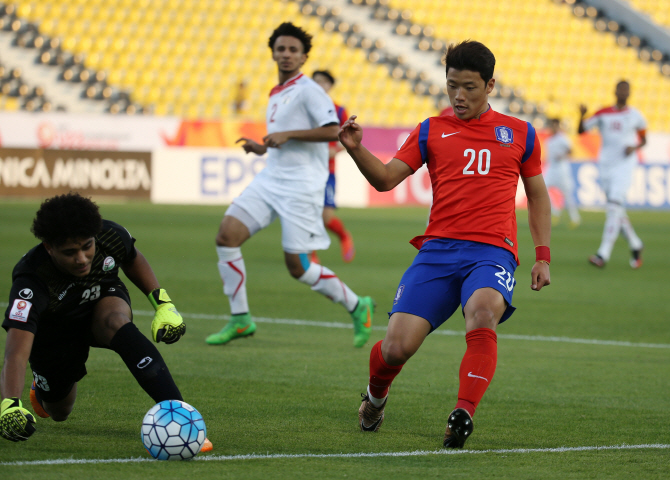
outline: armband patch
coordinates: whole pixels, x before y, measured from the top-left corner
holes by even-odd
[[[9,314],[9,319],[26,323],[28,319],[29,313],[32,307],[32,303],[29,301],[21,299],[15,299],[14,303],[11,310]]]

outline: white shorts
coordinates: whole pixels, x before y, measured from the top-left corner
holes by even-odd
[[[286,188],[280,188],[284,194],[278,194],[271,183],[261,177],[257,176],[232,203],[224,215],[230,215],[241,221],[249,230],[251,235],[270,225],[279,216],[282,229],[282,247],[285,252],[295,254],[308,253],[314,250],[326,250],[330,245],[330,238],[327,233],[322,219],[324,192],[320,191],[313,194],[298,194],[294,196],[285,194]]]
[[[574,189],[574,182],[570,165],[567,161],[560,161],[551,164],[544,175],[545,182],[547,187],[556,187],[562,192],[564,196],[571,196]]]
[[[632,177],[636,162],[635,157],[631,160],[626,160],[614,165],[601,163],[599,166],[600,176],[599,182],[606,196],[608,202],[616,203],[620,205],[625,205],[626,201],[627,193],[632,183]]]

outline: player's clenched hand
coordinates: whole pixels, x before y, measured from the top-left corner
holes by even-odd
[[[236,144],[242,141],[245,142],[242,147],[246,153],[255,153],[258,155],[263,155],[268,150],[265,146],[258,143],[251,139],[244,137],[237,139]]]
[[[579,110],[580,114],[582,117],[586,114],[587,110],[588,110],[586,105],[582,104],[579,105]]]
[[[531,272],[531,289],[538,291],[545,286],[550,285],[550,275],[549,264],[543,261],[538,261],[533,265]]]
[[[0,407],[0,435],[4,438],[15,442],[27,440],[36,430],[35,423],[35,417],[27,410],[23,407],[19,398],[15,397],[11,397],[3,400]]]
[[[155,289],[149,293],[148,297],[153,306],[156,311],[152,324],[152,332],[153,340],[157,343],[162,341],[168,344],[176,342],[184,335],[186,327],[182,317],[172,303],[170,298],[164,289]]]
[[[338,134],[340,141],[344,147],[350,150],[357,148],[361,144],[363,133],[361,126],[355,122],[357,116],[353,115],[343,124]]]

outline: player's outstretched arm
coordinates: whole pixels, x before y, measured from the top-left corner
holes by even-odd
[[[550,284],[550,276],[549,265],[550,261],[549,252],[551,233],[551,206],[549,196],[542,175],[537,175],[532,177],[522,177],[528,201],[528,214],[530,231],[536,248],[537,260],[533,266],[531,272],[531,289],[538,291],[543,287]]]
[[[4,363],[0,377],[0,393],[2,400],[0,407],[0,435],[7,440],[15,441],[24,441],[36,431],[35,424],[35,418],[28,410],[24,408],[20,399],[23,391],[26,369],[34,338],[34,334],[28,331],[10,328],[7,333]]]
[[[154,273],[145,257],[138,250],[136,257],[130,262],[121,267],[126,275],[148,298],[156,312],[152,324],[152,335],[155,342],[173,343],[177,341],[184,335],[186,327],[182,317],[179,313],[165,290],[161,288]]]
[[[389,163],[385,164],[362,145],[362,140],[363,134],[361,126],[355,122],[357,116],[353,115],[342,126],[340,130],[339,137],[340,141],[354,161],[361,172],[372,186],[379,191],[388,191],[392,189],[413,173],[412,169],[404,162],[394,157]]]
[[[307,130],[299,130],[276,132],[263,137],[264,146],[271,148],[279,148],[285,143],[290,140],[295,140],[307,142],[327,142],[336,141],[339,129],[338,124],[331,124]]]
[[[582,104],[580,104],[579,109],[580,114],[578,126],[578,134],[583,134],[586,130],[584,126],[584,117],[587,111],[587,109],[586,105]]]
[[[264,155],[267,151],[267,147],[256,142],[249,138],[243,137],[238,139],[235,143],[244,142],[242,147],[246,153],[254,153],[258,155]]]

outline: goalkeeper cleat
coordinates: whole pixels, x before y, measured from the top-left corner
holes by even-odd
[[[30,392],[30,401],[34,411],[39,417],[44,418],[49,418],[50,416],[44,409],[37,399],[36,394],[36,385],[35,381],[33,381]]]
[[[384,404],[379,407],[375,407],[370,400],[368,394],[361,393],[362,401],[359,411],[359,425],[362,431],[367,431],[374,432],[378,431],[384,420],[384,411],[387,399],[385,399]]]
[[[355,254],[355,249],[353,239],[350,233],[348,231],[345,237],[341,241],[341,251],[342,257],[344,262],[347,263],[351,262],[354,258]]]
[[[642,259],[642,248],[639,248],[641,249],[631,251],[630,265],[632,269],[637,269],[641,267],[643,262]]]
[[[600,255],[596,254],[592,255],[588,258],[589,263],[599,268],[603,268],[605,265],[605,261]]]
[[[250,314],[246,313],[247,314],[233,315],[228,323],[220,332],[209,335],[206,339],[206,343],[213,345],[224,345],[235,339],[245,337],[252,336],[256,330],[256,324],[251,319]]]
[[[373,316],[375,310],[376,304],[371,297],[360,297],[359,295],[357,305],[351,315],[353,321],[354,331],[354,347],[359,348],[365,345],[369,338],[371,333],[372,316]]]
[[[213,450],[213,445],[211,441],[207,438],[205,438],[205,439],[202,446],[200,450],[200,453],[207,452],[209,452]]]
[[[470,415],[465,409],[457,408],[450,414],[446,428],[443,444],[444,448],[463,448],[465,442],[472,432],[474,428],[472,419]]]

